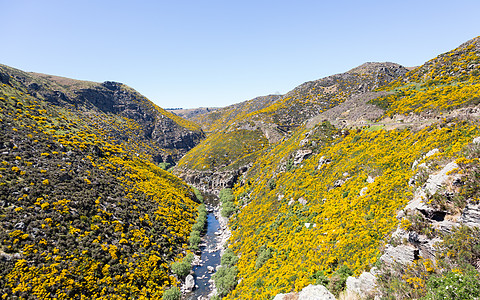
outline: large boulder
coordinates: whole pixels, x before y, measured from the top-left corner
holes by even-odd
[[[395,247],[391,245],[387,245],[385,252],[379,259],[389,265],[393,265],[394,263],[398,263],[404,265],[408,265],[412,263],[418,256],[418,250],[414,247],[410,245],[400,245]]]
[[[310,285],[301,290],[300,294],[299,292],[299,296],[298,300],[335,300],[335,296],[331,293],[329,292],[327,288],[322,285]]]
[[[347,278],[346,285],[347,292],[349,291],[354,293],[360,296],[361,298],[365,298],[372,295],[375,291],[376,285],[376,279],[375,275],[370,272],[364,272],[357,278],[351,276]]]
[[[185,289],[188,291],[193,291],[191,290],[195,289],[195,282],[194,277],[190,274],[186,276],[185,283]]]

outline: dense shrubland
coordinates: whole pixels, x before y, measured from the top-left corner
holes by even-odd
[[[160,298],[166,287],[178,285],[179,280],[172,275],[171,265],[174,260],[182,261],[193,226],[202,231],[203,225],[194,225],[196,219],[204,224],[205,212],[198,214],[194,191],[179,179],[154,164],[148,149],[142,150],[145,145],[136,143],[135,139],[120,143],[114,139],[116,130],[130,136],[138,125],[133,121],[113,115],[100,114],[87,120],[81,119],[77,111],[51,105],[26,93],[13,77],[0,87],[0,117],[1,121],[0,146],[1,155],[0,176],[0,293],[4,299],[56,299],[91,298],[102,299]],[[173,287],[168,293],[175,294]]]
[[[442,117],[442,113],[458,108],[471,107],[478,104],[478,39],[474,39],[451,52],[440,56],[383,88],[391,94],[373,101],[386,109],[386,116],[422,114],[438,120],[431,125],[384,131],[360,126],[339,131],[326,122],[311,129],[300,127],[284,140],[263,150],[247,173],[242,176],[233,190],[233,207],[241,209],[231,217],[230,224],[232,231],[231,246],[238,259],[238,285],[227,295],[227,299],[271,298],[277,294],[300,290],[309,284],[323,284],[337,295],[343,290],[347,276],[379,267],[383,273],[379,277],[379,292],[383,297],[436,299],[440,296],[468,299],[479,296],[477,283],[479,278],[478,230],[461,226],[449,233],[436,229],[420,213],[397,219],[397,214],[412,198],[416,190],[422,186],[430,175],[438,171],[449,162],[455,161],[462,167],[457,171],[464,184],[451,193],[431,195],[427,204],[445,212],[455,221],[468,203],[478,203],[478,154],[472,145],[474,138],[480,135],[477,119],[468,120]],[[392,233],[399,226],[412,232],[441,240],[434,258],[418,258],[409,266],[386,266],[379,262],[379,258]],[[294,163],[301,152],[310,154]],[[437,149],[433,155],[425,155],[432,149]],[[428,168],[415,168],[424,163]],[[273,114],[280,111],[272,107]],[[281,100],[273,105],[281,106]]]

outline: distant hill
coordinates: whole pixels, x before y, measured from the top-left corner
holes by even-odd
[[[168,111],[178,116],[188,120],[191,120],[196,117],[200,115],[206,114],[213,111],[215,111],[219,108],[209,107],[201,107],[199,108],[185,109],[181,108],[169,109],[167,107],[166,111]]]

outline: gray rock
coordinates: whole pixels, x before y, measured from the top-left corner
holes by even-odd
[[[376,277],[372,273],[368,272],[364,272],[357,278],[351,276],[347,278],[346,285],[346,289],[357,294],[362,298],[366,298],[374,293],[376,286]]]
[[[308,149],[304,149],[306,150],[298,150],[295,155],[293,163],[295,166],[301,163],[302,161],[312,155],[312,150]]]
[[[443,186],[447,181],[447,180],[453,176],[446,174],[459,167],[455,162],[451,162],[445,166],[441,171],[436,174],[432,175],[430,175],[424,187],[427,193],[431,195],[435,194],[439,188]]]
[[[402,265],[407,265],[413,262],[418,255],[418,251],[415,247],[408,245],[401,245],[394,247],[391,245],[387,245],[385,252],[380,258],[380,260],[384,261],[386,264],[391,265],[395,263],[404,264]]]
[[[438,148],[434,148],[436,149],[433,149],[428,152],[424,155],[424,158],[427,158],[435,154],[440,152]]]
[[[288,294],[278,294],[272,299],[275,300],[287,300],[290,295],[294,293],[290,293]]]
[[[215,270],[216,269],[212,266],[207,266],[207,270],[211,273],[213,273]]]
[[[478,144],[480,144],[480,137],[477,137],[473,139],[473,143]]]
[[[327,288],[321,285],[308,285],[307,287],[303,288],[301,292],[299,294],[298,300],[335,300],[335,296],[327,290]]]
[[[14,226],[14,229],[20,230],[24,230],[25,226],[24,222],[19,222],[18,224],[17,222]]]
[[[303,289],[298,293],[278,294],[272,300],[335,300],[334,295],[329,292],[324,286],[320,285],[309,285]]]
[[[359,195],[360,197],[364,195],[365,195],[366,191],[367,193],[368,187],[365,187],[361,189],[359,193]]]
[[[185,279],[185,289],[191,291],[195,289],[195,282],[194,278],[190,273]]]
[[[332,162],[331,161],[330,159],[326,159],[325,156],[322,156],[319,161],[318,167],[317,168],[318,170],[322,168],[323,166],[328,164]]]
[[[375,180],[375,178],[374,178],[369,175],[367,179],[367,183],[373,183]]]
[[[480,225],[480,204],[474,204],[468,203],[464,209],[459,219],[459,222],[471,227],[479,227]]]

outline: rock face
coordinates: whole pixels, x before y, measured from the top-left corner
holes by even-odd
[[[462,213],[459,219],[459,222],[471,227],[480,227],[480,203],[475,204],[471,203],[467,203],[467,204]]]
[[[327,290],[327,288],[322,285],[310,285],[302,289],[302,290],[299,294],[299,300],[335,300],[335,299],[334,295]]]
[[[174,161],[178,160],[181,156],[194,147],[203,137],[203,133],[199,130],[190,130],[179,125],[176,121],[163,111],[147,102],[147,99],[135,92],[125,89],[124,85],[120,83],[107,81],[100,85],[92,88],[82,89],[76,93],[78,96],[72,100],[76,103],[80,103],[87,107],[96,108],[105,113],[111,113],[128,118],[140,124],[143,138],[154,140],[156,145],[161,148],[179,150],[180,154],[173,157]],[[169,159],[163,156],[161,161],[166,161]]]
[[[306,150],[298,150],[295,155],[293,163],[295,166],[300,164],[303,160],[311,156],[313,151],[309,149],[304,149]]]
[[[195,187],[201,191],[213,194],[218,195],[220,191],[225,188],[232,188],[236,182],[238,178],[250,168],[252,164],[247,164],[249,165],[242,166],[236,169],[223,171],[201,171],[186,169],[178,169],[174,170],[175,174],[181,178],[186,182]]]
[[[399,264],[407,265],[414,261],[418,256],[418,250],[414,247],[410,245],[400,245],[395,247],[391,245],[387,245],[385,252],[379,259],[389,265],[393,265],[395,263],[401,263]]]

